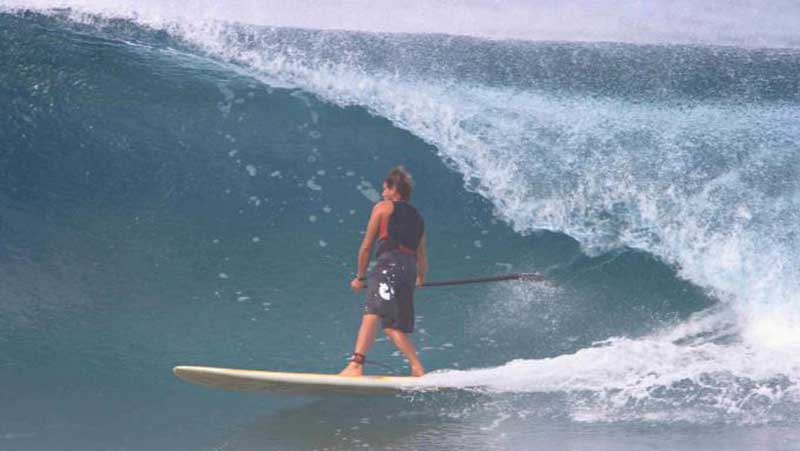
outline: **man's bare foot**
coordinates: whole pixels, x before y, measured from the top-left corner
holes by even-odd
[[[355,377],[363,375],[363,365],[356,362],[351,361],[339,374],[341,376],[351,376]]]
[[[425,373],[425,369],[421,366],[412,366],[410,375],[413,377],[420,377],[424,375]]]

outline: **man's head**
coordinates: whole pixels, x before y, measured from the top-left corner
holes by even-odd
[[[384,199],[389,200],[386,196],[391,197],[396,193],[402,200],[409,201],[412,193],[413,185],[412,177],[405,168],[401,166],[396,167],[391,169],[383,182],[383,195]]]

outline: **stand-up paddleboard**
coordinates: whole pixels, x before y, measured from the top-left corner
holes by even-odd
[[[435,388],[425,384],[423,378],[396,376],[369,376],[352,377],[327,374],[280,372],[195,366],[175,366],[173,372],[176,376],[188,382],[212,388],[236,391],[251,391],[269,393],[294,394],[326,394],[331,393],[361,395],[388,394],[409,390]]]

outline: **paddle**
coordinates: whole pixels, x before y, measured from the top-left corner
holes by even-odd
[[[490,282],[494,282],[512,280],[530,281],[539,282],[546,281],[545,277],[537,273],[517,273],[513,274],[509,274],[487,277],[481,277],[458,279],[440,281],[426,282],[421,287],[429,287],[444,286],[468,284]]]

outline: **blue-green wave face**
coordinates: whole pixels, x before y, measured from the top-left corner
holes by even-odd
[[[516,282],[418,290],[416,344],[433,381],[453,388],[481,387],[479,393],[399,398],[369,412],[377,418],[393,408],[418,411],[418,417],[400,418],[379,444],[421,447],[431,424],[445,432],[434,447],[453,448],[470,441],[492,449],[492,431],[508,418],[516,422],[510,436],[527,437],[526,421],[768,424],[796,426],[800,405],[800,126],[800,55],[797,35],[777,27],[759,41],[750,35],[696,30],[695,39],[675,44],[657,34],[621,40],[602,27],[578,40],[496,40],[440,34],[325,31],[247,24],[243,17],[220,20],[111,12],[98,7],[28,10],[7,5],[0,13],[0,331],[2,392],[17,407],[0,411],[13,439],[48,434],[28,431],[44,409],[73,406],[69,418],[54,415],[45,426],[63,438],[98,425],[105,444],[129,430],[147,431],[146,447],[176,447],[166,434],[153,433],[152,419],[175,426],[198,409],[211,412],[196,424],[194,443],[212,441],[222,412],[239,411],[232,424],[252,423],[259,410],[285,407],[287,401],[204,392],[173,380],[168,369],[177,364],[336,372],[352,349],[363,298],[348,291],[366,222],[387,170],[401,163],[416,181],[412,201],[427,219],[429,280],[536,271],[546,275],[550,284]],[[345,401],[295,409],[289,418],[335,420],[338,411],[363,408]],[[403,372],[408,369],[388,341],[380,338],[370,356]],[[292,426],[278,422],[253,426],[238,439],[260,444],[264,427],[279,436]],[[297,434],[287,448],[329,445]],[[444,417],[466,422],[465,430]]]

